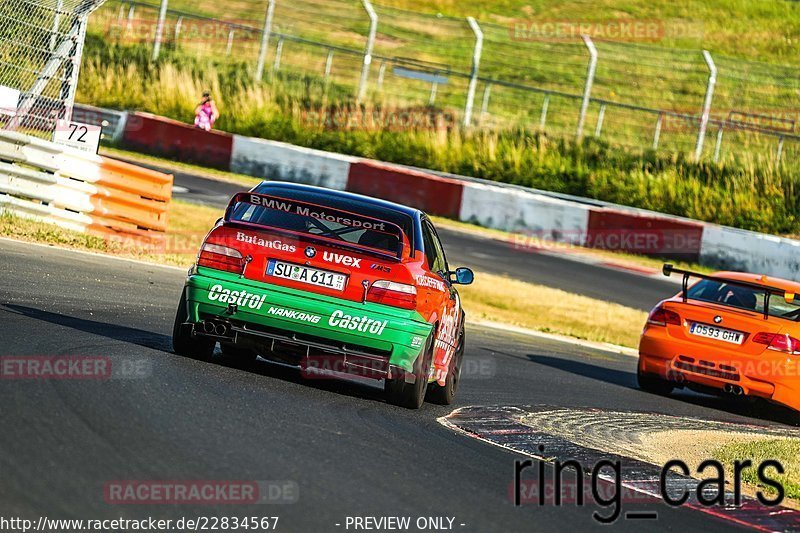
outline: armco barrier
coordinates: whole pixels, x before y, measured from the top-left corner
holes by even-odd
[[[122,145],[131,149],[224,170],[230,170],[233,140],[233,135],[224,132],[214,131],[208,132],[178,121],[140,112],[129,113],[122,139]]]
[[[300,147],[280,142],[234,135],[230,171],[266,179],[289,181],[325,187],[343,191],[347,185],[351,164],[356,158],[348,156]]]
[[[699,260],[704,227],[703,223],[662,215],[634,210],[627,210],[598,207],[593,207],[589,213],[586,237],[584,247],[647,255],[676,258],[695,262]]]
[[[43,219],[69,229],[97,234],[124,234],[156,239],[167,229],[167,207],[171,196],[172,176],[84,152],[13,132],[0,132],[0,208],[28,218]]]
[[[128,112],[111,110],[83,104],[75,104],[73,108],[72,120],[86,124],[102,126],[104,139],[116,143],[121,142],[128,117]]]
[[[800,241],[733,228],[709,224],[705,225],[699,262],[723,269],[762,273],[800,281]]]
[[[462,221],[478,224],[485,227],[520,233],[540,240],[582,245],[587,229],[590,206],[566,201],[527,191],[469,182],[464,184],[460,213],[458,218]]]
[[[350,165],[350,170],[347,186],[348,191],[393,201],[423,210],[430,214],[458,219],[460,214],[464,182],[417,171],[371,161],[361,160]]]

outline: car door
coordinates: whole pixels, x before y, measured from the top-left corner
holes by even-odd
[[[455,353],[460,325],[461,306],[458,294],[449,277],[449,269],[443,247],[434,226],[429,219],[424,219],[423,224],[423,234],[425,241],[426,252],[431,270],[441,283],[441,289],[436,302],[439,319],[434,348],[434,362],[433,367],[434,379],[442,385],[446,377],[450,362]],[[433,249],[429,255],[427,251],[429,244]]]

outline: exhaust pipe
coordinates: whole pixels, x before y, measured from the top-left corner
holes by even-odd
[[[224,336],[228,333],[228,328],[226,324],[222,323],[219,323],[214,326],[214,333],[219,336]]]
[[[730,384],[726,384],[724,387],[724,391],[730,394],[738,396],[743,394],[744,392],[741,386]]]
[[[213,323],[208,321],[203,321],[202,323],[203,331],[207,334],[214,334],[215,330],[215,327]]]

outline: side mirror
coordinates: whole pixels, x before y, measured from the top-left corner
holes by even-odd
[[[457,284],[466,285],[473,283],[474,279],[474,274],[472,270],[465,267],[461,267],[456,269],[452,274],[456,275],[454,281],[451,276],[452,282]]]
[[[795,299],[796,296],[795,293],[786,292],[784,295],[784,298],[787,303],[793,303]]]

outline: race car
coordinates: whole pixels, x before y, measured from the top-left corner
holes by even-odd
[[[800,284],[777,278],[737,272],[720,272],[708,275],[675,268],[667,263],[663,268],[664,275],[679,274],[683,276],[681,291],[675,296],[659,303],[650,313],[640,339],[637,377],[640,388],[659,394],[669,394],[673,389],[687,387],[701,392],[722,393],[766,399],[792,408],[796,422],[800,420],[800,305],[794,301]]]
[[[455,285],[472,283],[475,274],[468,268],[449,269],[441,241],[430,218],[419,210],[365,196],[305,185],[265,181],[250,191],[233,196],[222,219],[210,230],[188,275],[174,320],[173,346],[176,353],[208,360],[218,342],[224,355],[240,362],[253,360],[259,355],[271,361],[298,366],[306,375],[346,373],[366,379],[383,380],[388,402],[416,410],[426,398],[435,403],[452,404],[457,389],[463,354],[465,316]]]

